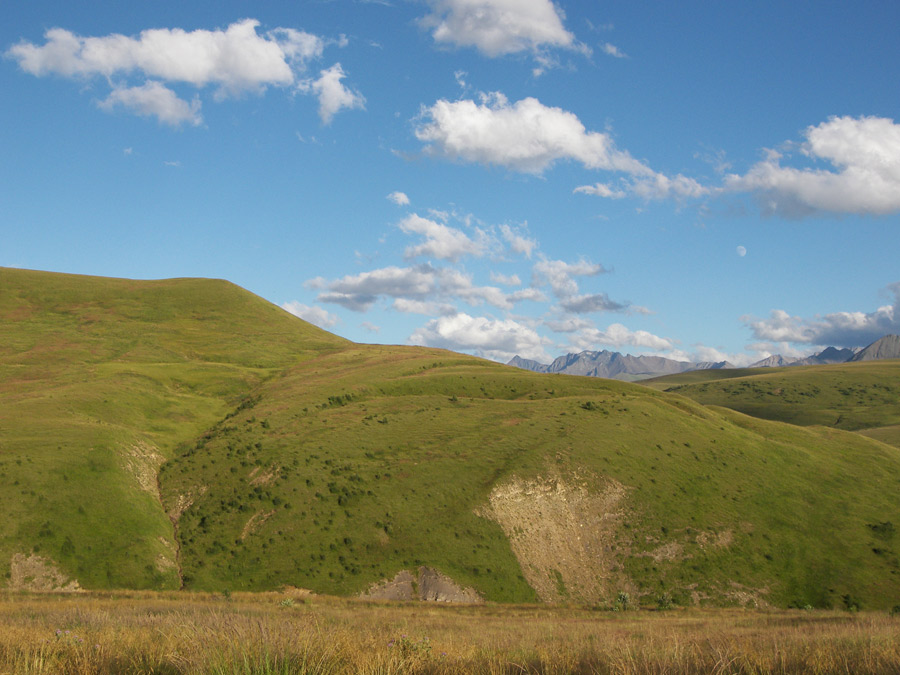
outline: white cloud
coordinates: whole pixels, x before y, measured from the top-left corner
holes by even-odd
[[[622,199],[630,194],[648,200],[697,198],[712,194],[717,190],[702,185],[694,179],[679,174],[673,177],[647,169],[641,174],[622,179],[618,188],[606,183],[599,183],[576,187],[573,192],[588,194],[610,199]]]
[[[559,333],[573,333],[594,327],[593,323],[585,319],[578,317],[567,317],[562,319],[545,321],[544,324],[553,331]]]
[[[560,260],[545,260],[539,261],[533,265],[533,284],[538,286],[549,285],[557,298],[570,298],[576,295],[579,289],[574,277],[583,276],[594,276],[608,272],[602,265],[591,263],[585,260],[581,260],[575,263],[570,263]]]
[[[593,195],[611,199],[620,199],[626,197],[627,193],[623,190],[611,187],[607,184],[597,182],[594,186],[588,185],[576,187],[573,191],[575,193],[581,193]]]
[[[335,315],[320,307],[306,305],[297,301],[290,301],[282,304],[282,308],[294,315],[317,326],[327,329],[339,323],[340,319]]]
[[[518,286],[522,283],[520,278],[517,274],[510,275],[506,275],[492,271],[491,270],[490,275],[491,281],[508,286]]]
[[[821,211],[880,215],[900,211],[900,126],[891,119],[875,117],[831,117],[828,121],[807,128],[804,133],[806,139],[800,146],[801,152],[813,161],[824,161],[831,165],[831,169],[813,168],[795,168],[782,166],[782,154],[770,150],[766,159],[754,166],[743,176],[732,174],[726,177],[725,186],[728,190],[754,193],[767,212],[797,217]]]
[[[415,130],[416,137],[427,144],[425,152],[471,162],[502,166],[519,172],[540,174],[561,159],[581,162],[586,168],[618,171],[641,176],[654,176],[653,172],[626,152],[618,150],[608,134],[588,131],[574,114],[555,107],[548,107],[530,96],[511,105],[503,94],[496,92],[483,97],[481,104],[471,100],[448,101],[443,99],[421,112],[423,120]]]
[[[601,47],[602,51],[606,54],[615,58],[628,58],[626,54],[624,53],[617,47],[606,41]]]
[[[319,301],[339,304],[355,311],[366,311],[381,296],[423,299],[437,292],[437,270],[429,265],[421,265],[414,267],[402,268],[393,266],[349,276],[330,282],[315,280],[316,284],[321,283],[327,291],[318,296]]]
[[[399,222],[399,229],[408,234],[419,234],[425,236],[425,241],[419,245],[406,247],[404,255],[407,259],[423,256],[455,261],[466,255],[479,256],[485,254],[486,239],[482,232],[479,241],[474,241],[462,231],[413,214]]]
[[[660,173],[652,172],[651,174],[637,177],[630,181],[629,191],[634,194],[647,200],[673,198],[677,199],[686,198],[697,198],[711,194],[711,189],[702,185],[694,179],[679,174],[674,177],[670,177]]]
[[[392,304],[394,310],[404,313],[419,314],[429,316],[442,315],[449,316],[457,313],[456,308],[449,304],[444,304],[436,302],[421,301],[404,298],[395,298]]]
[[[890,285],[887,290],[895,296],[893,304],[880,307],[872,312],[837,312],[811,318],[804,318],[793,316],[782,310],[773,310],[768,319],[759,320],[749,316],[740,317],[751,330],[756,339],[765,341],[808,344],[822,346],[849,347],[864,347],[886,335],[900,333],[900,281]]]
[[[538,289],[532,288],[526,288],[524,289],[517,290],[507,296],[507,298],[512,304],[524,301],[544,302],[548,301],[546,295]]]
[[[366,311],[381,297],[426,303],[440,302],[445,304],[454,300],[461,300],[473,306],[485,303],[501,309],[511,309],[519,299],[532,299],[514,294],[508,295],[496,287],[475,285],[469,276],[453,268],[435,267],[430,264],[422,264],[412,267],[388,267],[341,278],[330,282],[320,279],[314,279],[307,282],[306,286],[324,289],[317,298],[321,302],[338,304],[355,311]],[[423,304],[415,305],[401,303],[397,308],[403,311],[417,311],[427,306]]]
[[[110,78],[115,75],[141,72],[149,77],[172,82],[184,82],[200,87],[212,84],[218,85],[222,94],[232,94],[274,86],[287,86],[294,82],[294,67],[302,67],[307,60],[320,56],[324,45],[320,37],[288,28],[277,28],[263,35],[256,33],[259,21],[245,18],[223,30],[197,30],[189,32],[177,28],[144,30],[137,38],[116,34],[100,37],[82,37],[59,27],[45,32],[46,43],[40,46],[24,41],[10,48],[6,53],[18,61],[23,70],[37,76],[56,74],[71,77],[89,77],[97,75]]]
[[[399,206],[405,206],[410,204],[409,196],[402,192],[396,191],[387,195],[387,199],[391,201],[395,204]]]
[[[115,88],[106,99],[97,104],[103,109],[109,111],[118,106],[123,106],[142,116],[155,116],[160,122],[176,127],[186,123],[196,126],[202,123],[200,112],[201,102],[196,98],[190,103],[181,99],[170,89],[157,81],[149,81],[140,86]]]
[[[319,101],[319,115],[323,124],[329,125],[335,114],[343,109],[363,109],[365,105],[365,99],[359,92],[353,91],[344,86],[341,81],[346,76],[339,62],[331,67],[320,72],[320,76],[317,80],[301,83],[299,87],[302,91],[308,91],[316,95]]]
[[[311,60],[320,58],[327,42],[321,37],[291,28],[280,27],[258,34],[259,21],[245,19],[229,25],[226,29],[185,31],[179,28],[144,30],[137,37],[115,34],[99,37],[82,37],[60,27],[47,30],[42,46],[23,40],[6,51],[6,55],[16,60],[24,71],[37,76],[54,74],[77,79],[104,78],[114,89],[102,106],[123,105],[142,115],[153,114],[167,124],[187,122],[198,124],[199,104],[179,101],[172,90],[162,84],[181,83],[200,88],[214,85],[216,100],[248,93],[261,93],[269,87],[297,87],[315,93],[319,99],[321,116],[326,125],[340,109],[364,106],[364,98],[341,83],[344,74],[339,63],[322,72],[319,80],[302,82],[299,78]],[[128,78],[144,80],[145,84],[138,86]]]
[[[460,313],[453,316],[441,317],[430,321],[424,326],[416,330],[409,338],[410,344],[437,347],[468,352],[497,361],[506,362],[517,354],[525,358],[548,361],[549,357],[544,348],[551,341],[542,337],[534,330],[511,319],[499,320],[483,317],[474,317],[464,313]]]
[[[430,29],[436,42],[465,47],[474,47],[490,57],[525,51],[536,53],[547,47],[571,48],[576,46],[574,36],[563,27],[562,12],[549,0],[429,0],[433,11],[421,20],[422,25]]]
[[[674,343],[670,339],[659,337],[643,330],[632,331],[620,323],[610,324],[604,331],[592,327],[579,329],[571,341],[577,350],[596,350],[597,346],[609,346],[617,349],[626,346],[647,348],[659,351],[666,351],[674,349]]]
[[[537,241],[529,238],[512,229],[509,225],[500,225],[501,236],[509,245],[513,252],[523,255],[530,259],[534,250],[537,248]]]

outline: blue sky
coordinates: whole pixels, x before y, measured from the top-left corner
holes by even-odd
[[[505,361],[515,354],[545,362],[565,352],[601,349],[747,364],[771,354],[802,355],[829,346],[861,346],[900,329],[900,48],[896,36],[900,7],[896,2],[735,3],[496,0],[193,2],[78,3],[35,1],[4,3],[0,33],[0,265],[74,273],[136,278],[196,276],[226,278],[319,325],[355,341],[434,345]]]

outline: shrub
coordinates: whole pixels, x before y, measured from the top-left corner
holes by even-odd
[[[671,594],[667,591],[660,594],[657,598],[657,606],[659,610],[668,610],[673,608],[674,604]]]

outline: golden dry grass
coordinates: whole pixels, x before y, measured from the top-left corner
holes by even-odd
[[[883,613],[715,610],[601,612],[583,608],[534,606],[442,606],[430,604],[388,604],[286,594],[236,594],[231,597],[203,594],[122,592],[61,595],[0,594],[0,674],[185,673],[236,674],[351,673],[386,674],[419,673],[572,673],[625,674],[900,673],[900,620]]]

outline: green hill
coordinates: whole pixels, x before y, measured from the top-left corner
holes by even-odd
[[[33,584],[40,575],[61,586],[68,577],[90,588],[272,589],[288,584],[327,593],[356,594],[400,572],[429,568],[490,600],[613,602],[622,591],[647,604],[665,592],[681,603],[890,607],[900,602],[897,543],[900,454],[896,448],[839,429],[803,428],[756,419],[637,385],[593,378],[536,374],[441,350],[352,344],[311,326],[229,283],[209,280],[125,281],[0,269],[0,509],[0,565],[12,586]]]
[[[708,375],[706,370],[659,378],[642,383],[659,390],[681,394],[706,405],[723,406],[756,417],[805,426],[819,425],[854,431],[900,447],[900,360],[879,360],[817,366],[716,371],[715,377]]]

